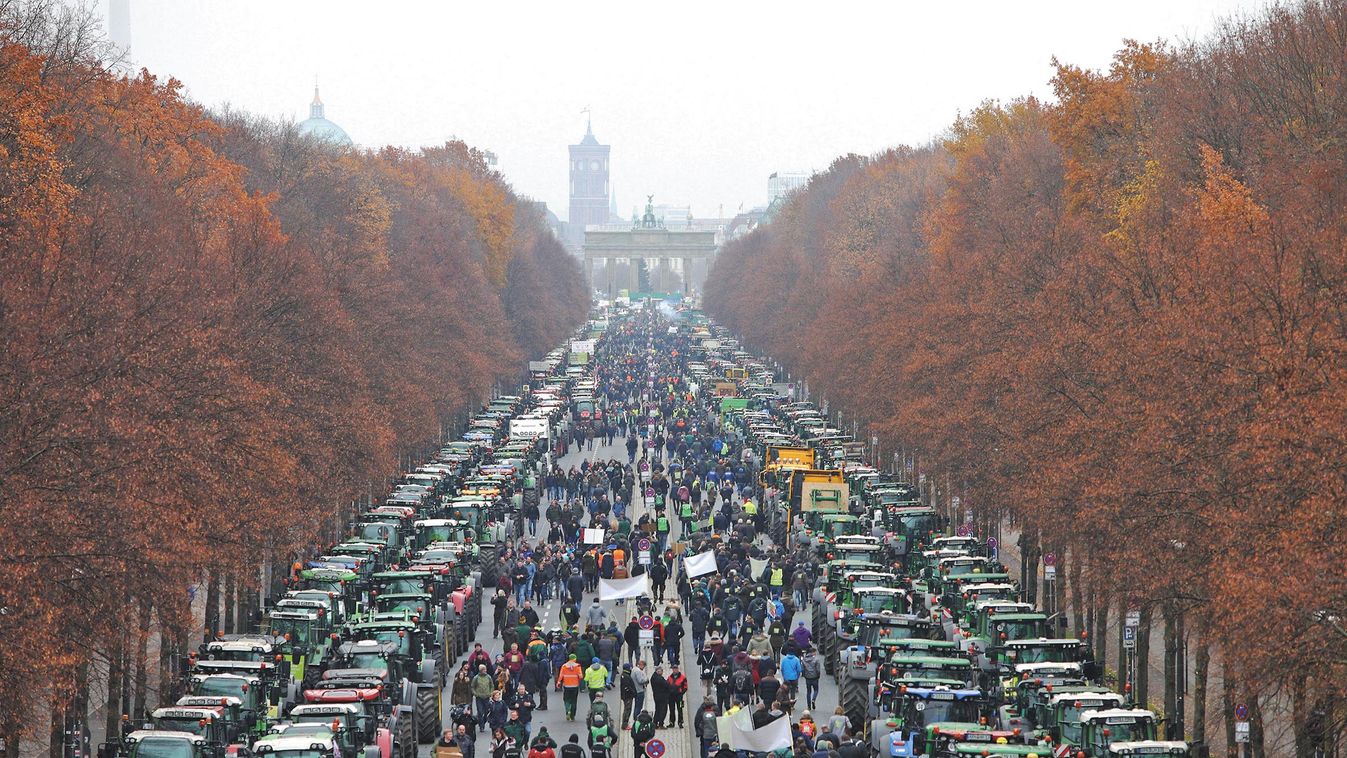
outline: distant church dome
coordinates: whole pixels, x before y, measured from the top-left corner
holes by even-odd
[[[353,142],[346,132],[339,126],[333,122],[325,118],[325,107],[320,98],[317,85],[315,85],[315,95],[310,107],[310,117],[298,124],[298,131],[303,136],[312,136],[324,141],[349,147]]]

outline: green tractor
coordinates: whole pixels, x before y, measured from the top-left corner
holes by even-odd
[[[901,684],[895,687],[879,689],[871,710],[872,718],[865,722],[872,751],[881,758],[912,758],[929,754],[936,735],[947,729],[984,729],[986,701],[977,689],[942,686],[923,686]]]
[[[391,683],[405,681],[411,685],[411,699],[400,704],[413,706],[416,726],[416,737],[422,742],[430,742],[438,738],[441,729],[443,682],[443,669],[436,657],[437,650],[427,645],[426,635],[413,621],[373,621],[355,624],[348,628],[347,638],[353,640],[340,645],[338,658],[346,668],[378,671]]]
[[[205,736],[194,732],[158,730],[133,730],[119,741],[105,743],[99,747],[99,758],[187,758],[225,758],[225,746],[212,742]]]
[[[189,691],[192,696],[218,700],[232,698],[237,700],[238,723],[240,727],[241,741],[248,742],[266,732],[269,719],[275,718],[279,712],[279,697],[276,703],[272,703],[264,679],[255,673],[241,673],[222,670],[217,673],[210,673],[211,666],[203,667],[200,663],[188,676]]]
[[[155,709],[151,714],[151,722],[155,730],[166,732],[182,732],[195,734],[205,738],[210,745],[229,746],[249,743],[254,736],[243,729],[240,718],[238,701],[233,698],[214,698],[214,705],[183,705],[180,700],[178,705]]]
[[[364,701],[356,700],[352,702],[315,703],[299,705],[292,709],[287,720],[293,724],[317,724],[329,726],[342,756],[356,756],[360,758],[393,758],[379,747],[378,717],[373,714]]]
[[[1081,712],[1082,739],[1078,746],[1090,758],[1111,758],[1115,756],[1156,755],[1177,756],[1188,756],[1191,750],[1186,742],[1158,740],[1156,734],[1159,721],[1150,710],[1114,708]]]

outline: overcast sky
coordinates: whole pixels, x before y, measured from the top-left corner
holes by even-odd
[[[884,2],[521,2],[441,0],[131,0],[132,62],[183,81],[189,96],[209,107],[226,103],[260,114],[303,120],[317,76],[328,113],[361,147],[434,145],[454,135],[499,154],[501,170],[519,192],[544,200],[564,220],[567,200],[567,145],[583,136],[588,105],[598,140],[612,146],[612,181],[623,216],[649,193],[660,203],[691,206],[700,218],[765,204],[767,176],[773,171],[822,170],[840,153],[871,153],[901,143],[924,143],[982,100],[1050,95],[1051,57],[1090,67],[1105,67],[1123,39],[1201,37],[1223,15],[1259,8],[1260,0],[1099,0],[942,3]]]

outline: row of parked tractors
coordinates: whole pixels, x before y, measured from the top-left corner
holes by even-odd
[[[247,634],[217,634],[180,662],[187,693],[174,706],[153,710],[144,721],[125,718],[122,733],[99,747],[99,758],[415,758],[419,744],[433,742],[442,735],[443,693],[452,663],[471,646],[482,617],[482,587],[494,585],[505,541],[513,534],[524,494],[537,488],[532,473],[546,445],[546,435],[509,440],[511,419],[547,417],[551,408],[538,409],[533,394],[497,397],[472,419],[463,437],[442,447],[431,459],[393,481],[383,501],[362,509],[348,529],[347,538],[294,565],[281,593],[265,599],[265,606],[246,618]],[[563,377],[541,396],[547,398],[567,389]]]

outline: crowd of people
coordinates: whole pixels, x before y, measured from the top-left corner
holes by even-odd
[[[537,511],[524,513],[515,543],[505,547],[494,597],[492,635],[502,646],[494,655],[478,642],[454,677],[451,693],[455,726],[449,738],[461,746],[489,729],[493,758],[582,758],[585,748],[595,758],[607,758],[625,730],[638,757],[659,729],[693,726],[704,758],[730,750],[717,734],[717,718],[750,707],[755,728],[779,718],[792,718],[793,753],[812,757],[833,748],[844,758],[854,748],[853,726],[839,713],[817,722],[813,716],[823,667],[803,613],[817,570],[807,548],[793,554],[764,538],[765,500],[774,494],[757,483],[762,462],[740,429],[688,373],[688,338],[655,313],[643,312],[614,324],[600,342],[593,365],[596,410],[585,424],[572,419],[559,429],[538,480],[546,510],[546,532],[540,536]],[[532,734],[532,713],[548,709],[548,689],[560,693],[567,721],[576,720],[580,695],[587,697],[586,734],[574,733],[560,748],[544,728]],[[622,579],[648,574],[651,594],[608,610],[595,595],[600,579]],[[588,458],[563,470],[559,460],[570,448],[590,445],[594,439],[625,440],[626,460]],[[687,715],[688,674],[680,651],[687,636],[696,655],[693,674],[703,681],[706,698]],[[690,577],[679,556],[713,551],[715,572]],[[537,609],[556,598],[561,604],[559,624],[544,630]],[[644,639],[636,618],[646,615],[654,622]],[[606,701],[614,687],[622,708],[610,710]],[[793,718],[801,697],[805,698],[800,718]]]

